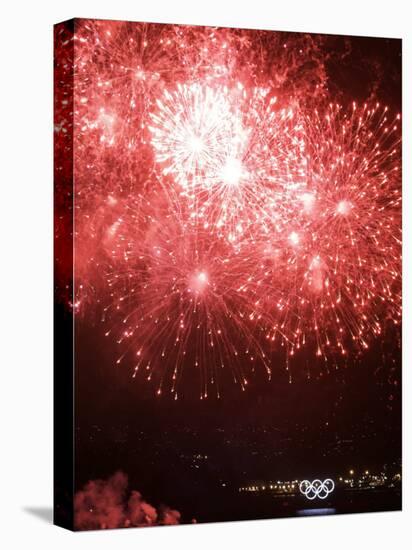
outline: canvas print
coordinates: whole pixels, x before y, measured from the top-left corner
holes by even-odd
[[[55,181],[55,523],[74,530],[87,530],[396,510],[401,510],[401,301],[401,40],[395,39],[84,19],[76,19],[55,25],[54,95]]]

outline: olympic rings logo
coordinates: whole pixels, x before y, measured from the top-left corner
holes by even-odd
[[[335,485],[333,480],[328,478],[322,482],[319,478],[311,482],[307,480],[302,481],[299,486],[300,492],[305,495],[306,499],[313,500],[317,497],[321,499],[326,499],[329,494],[334,491]]]

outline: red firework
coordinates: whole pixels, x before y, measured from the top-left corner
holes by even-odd
[[[379,335],[386,320],[400,323],[401,210],[400,141],[399,115],[388,119],[387,109],[379,106],[364,104],[360,109],[354,104],[350,112],[346,112],[338,105],[331,105],[323,116],[317,112],[304,115],[306,168],[305,172],[306,190],[289,197],[292,216],[290,224],[294,231],[290,233],[285,262],[285,280],[293,283],[286,286],[282,303],[283,315],[279,324],[291,339],[291,354],[308,340],[316,340],[316,355],[327,355],[337,351],[345,356],[350,344],[352,350],[358,347],[367,348],[370,338]]]
[[[235,88],[202,86],[196,83],[188,86],[180,86],[173,92],[166,91],[162,100],[157,100],[157,110],[151,116],[153,122],[150,128],[152,135],[151,143],[156,152],[155,160],[161,167],[160,175],[169,189],[173,182],[179,185],[178,201],[188,204],[190,218],[195,218],[208,229],[233,243],[241,242],[247,233],[254,235],[260,231],[267,233],[272,226],[282,223],[282,203],[286,186],[301,186],[305,160],[302,154],[303,138],[300,125],[292,109],[278,108],[276,97],[270,96],[268,89],[260,88],[247,89],[238,81]]]
[[[291,70],[300,71],[310,50],[293,55],[293,39],[275,41],[275,46],[258,57],[251,44],[258,42],[267,49],[269,35],[263,32],[86,21],[80,25],[75,44],[74,114],[75,204],[75,310],[87,315],[96,301],[103,305],[107,336],[120,345],[119,360],[156,383],[157,393],[171,391],[177,397],[180,379],[198,372],[201,398],[208,396],[212,387],[218,396],[225,371],[244,389],[255,364],[269,375],[278,348],[293,356],[304,347],[309,355],[327,359],[360,352],[384,332],[386,322],[401,323],[401,219],[400,118],[375,102],[349,108],[320,101],[316,111],[306,83],[300,87],[286,79]],[[325,65],[317,63],[314,76],[317,90],[325,94]],[[272,59],[278,59],[276,76]]]
[[[194,369],[199,372],[201,398],[207,397],[211,387],[220,396],[219,378],[223,368],[243,390],[248,382],[248,375],[257,365],[262,366],[270,378],[270,362],[263,349],[265,318],[247,292],[246,284],[251,268],[248,256],[238,252],[233,246],[218,239],[211,233],[176,216],[175,212],[153,207],[152,203],[136,206],[131,200],[112,240],[112,262],[109,267],[107,280],[111,295],[111,304],[105,308],[105,316],[115,325],[106,332],[106,336],[115,335],[123,350],[117,363],[133,361],[135,377],[141,370],[149,381],[153,379],[157,386],[157,394],[170,390],[177,399],[178,384],[185,369]]]

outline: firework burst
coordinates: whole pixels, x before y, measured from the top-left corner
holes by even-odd
[[[286,194],[289,212],[283,246],[274,250],[273,268],[264,270],[259,280],[270,302],[270,290],[274,280],[282,280],[281,288],[276,284],[280,298],[276,300],[274,335],[279,328],[290,344],[291,355],[310,342],[314,347],[316,355],[328,358],[336,352],[346,355],[349,343],[352,349],[367,348],[370,339],[381,334],[387,320],[399,324],[401,313],[400,281],[401,249],[400,140],[399,115],[389,119],[386,108],[366,104],[359,108],[354,104],[349,113],[337,105],[331,105],[323,116],[318,113],[304,114],[306,167],[305,172],[305,185]]]
[[[131,202],[122,223],[112,241],[112,262],[108,269],[108,283],[112,300],[104,312],[114,327],[106,332],[107,337],[116,335],[117,343],[124,349],[117,363],[134,361],[134,377],[143,372],[148,381],[153,379],[159,396],[163,391],[170,392],[177,398],[178,385],[185,369],[199,371],[200,398],[206,398],[212,388],[220,398],[219,380],[224,369],[243,390],[247,386],[249,374],[259,366],[270,377],[270,362],[262,348],[264,317],[257,304],[250,300],[244,282],[250,269],[250,259],[203,229],[184,222],[173,213],[156,209],[155,215],[151,204],[146,204],[138,210]]]
[[[173,93],[166,91],[163,100],[157,100],[157,111],[152,114],[152,144],[156,152],[155,161],[159,164],[161,177],[173,176],[171,180],[165,180],[168,186],[178,185],[181,189],[178,200],[187,204],[191,217],[199,220],[203,225],[231,242],[239,242],[248,234],[255,234],[281,222],[285,188],[300,187],[306,160],[302,153],[303,142],[300,123],[295,117],[292,109],[277,108],[277,98],[269,95],[269,89],[255,88],[248,90],[238,81],[234,88],[222,87],[213,88],[196,84],[181,86]]]
[[[365,352],[373,338],[382,338],[387,324],[401,322],[401,148],[400,117],[375,102],[347,107],[324,103],[327,94],[325,57],[321,39],[295,36],[249,31],[84,20],[76,33],[74,75],[74,105],[69,104],[67,91],[60,91],[57,136],[66,148],[67,121],[73,106],[75,184],[74,189],[75,297],[71,304],[79,315],[104,307],[105,334],[119,346],[119,363],[131,364],[133,372],[154,382],[158,393],[178,394],[179,380],[197,378],[202,399],[213,392],[220,396],[225,376],[245,388],[252,372],[261,368],[269,378],[275,362],[286,349],[287,361],[305,347],[310,357],[327,360]]]

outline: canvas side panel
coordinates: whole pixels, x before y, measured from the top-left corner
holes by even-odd
[[[56,24],[54,28],[54,524],[73,530],[74,460],[73,415],[73,323],[74,319],[73,280],[73,72],[74,50],[74,20]]]

